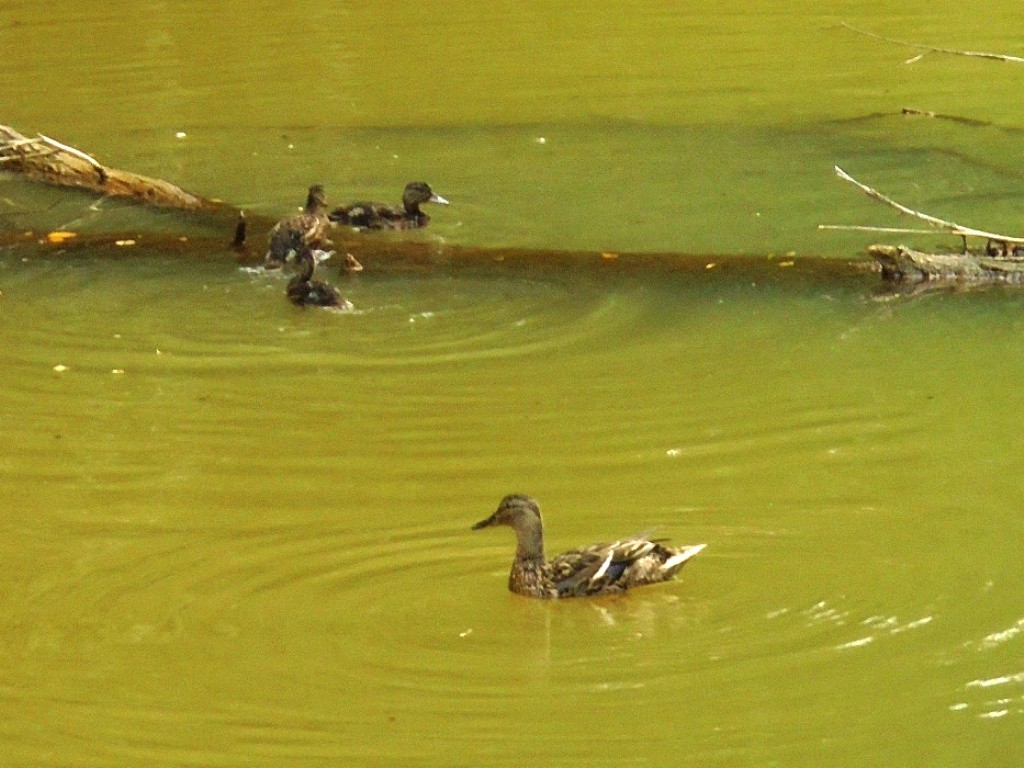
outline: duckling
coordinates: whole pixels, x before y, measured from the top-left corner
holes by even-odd
[[[570,551],[549,560],[544,556],[542,519],[538,503],[526,494],[512,494],[504,497],[496,511],[489,517],[471,527],[476,530],[495,525],[509,525],[517,535],[517,548],[508,583],[509,591],[529,597],[552,598],[591,596],[619,593],[631,587],[661,582],[672,578],[686,562],[704,549],[706,544],[677,547],[671,547],[642,536],[627,537],[614,542],[597,544]]]
[[[364,267],[356,258],[353,254],[347,252],[343,258],[340,267],[341,273],[348,274],[363,271]]]
[[[429,185],[423,182],[411,182],[405,187],[401,207],[372,202],[357,202],[335,208],[327,217],[333,222],[343,224],[362,229],[413,229],[427,226],[430,220],[429,216],[421,211],[419,206],[425,202],[448,205],[449,201],[433,192]]]
[[[275,225],[269,235],[269,249],[266,255],[264,267],[268,269],[280,268],[292,254],[298,254],[305,249],[327,249],[333,244],[326,236],[331,224],[326,211],[326,199],[324,189],[320,184],[309,187],[306,203],[302,212],[282,220]]]
[[[337,288],[327,283],[312,279],[316,262],[311,250],[307,247],[302,250],[297,257],[300,271],[289,281],[286,291],[287,298],[298,306],[336,307],[342,309],[349,310],[353,308],[351,302],[343,298]]]

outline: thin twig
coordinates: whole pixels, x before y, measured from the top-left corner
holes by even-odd
[[[839,225],[819,224],[817,228],[821,230],[855,231],[897,234],[931,234],[933,230],[891,227],[881,227],[858,225]]]
[[[857,28],[845,22],[840,22],[837,26],[845,28],[855,33],[889,43],[912,48],[921,51],[925,54],[930,53],[936,53],[993,60],[1016,63],[1024,63],[1024,57],[986,52],[960,50],[919,44],[887,37],[877,33]],[[904,63],[914,63],[922,57],[916,56]]]
[[[855,179],[838,166],[834,166],[834,170],[839,178],[856,186],[869,196],[905,214],[927,222],[937,228],[962,237],[977,237],[1003,243],[1024,244],[1024,237],[1012,237],[971,228],[924,213],[914,210],[895,201],[881,193]]]

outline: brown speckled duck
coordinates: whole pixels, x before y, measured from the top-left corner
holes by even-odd
[[[433,192],[429,185],[423,182],[411,182],[405,187],[401,207],[372,202],[357,202],[337,207],[329,215],[329,219],[333,222],[361,229],[398,230],[426,227],[431,218],[420,210],[420,204],[433,203],[447,205],[449,201]]]
[[[304,249],[328,249],[333,243],[326,237],[331,225],[327,214],[324,188],[320,184],[309,187],[306,203],[302,212],[282,220],[275,225],[269,234],[269,249],[266,255],[264,267],[270,269],[280,268],[292,254],[300,254]]]
[[[305,248],[296,256],[300,271],[289,281],[286,291],[287,298],[298,306],[308,306],[331,307],[347,310],[351,310],[353,306],[347,299],[343,298],[337,288],[327,283],[312,279],[316,263],[312,252],[309,248]]]
[[[592,596],[619,593],[631,587],[661,582],[672,578],[686,562],[704,549],[705,544],[674,548],[641,536],[631,537],[608,543],[597,544],[570,551],[549,560],[544,556],[542,520],[538,503],[528,495],[512,494],[503,498],[497,510],[489,517],[475,524],[474,530],[496,525],[509,525],[517,535],[517,548],[508,583],[510,591],[530,597],[553,598]]]

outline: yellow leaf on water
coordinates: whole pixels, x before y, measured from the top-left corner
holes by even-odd
[[[77,237],[77,233],[66,231],[54,231],[47,234],[46,241],[52,244],[60,244]]]

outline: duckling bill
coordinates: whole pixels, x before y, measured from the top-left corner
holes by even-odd
[[[328,216],[330,221],[360,229],[391,230],[413,229],[427,226],[431,218],[419,208],[421,204],[430,203],[448,205],[449,201],[434,192],[426,182],[411,182],[405,187],[401,207],[375,202],[356,202],[336,207]]]
[[[706,544],[672,547],[642,536],[630,537],[613,542],[596,544],[569,551],[548,561],[544,556],[543,527],[539,506],[534,498],[521,494],[512,494],[503,498],[497,510],[489,517],[472,526],[473,530],[499,525],[512,526],[517,538],[517,546],[508,584],[510,591],[529,597],[554,598],[593,596],[619,593],[632,587],[662,582],[672,578],[685,563],[704,549]]]

